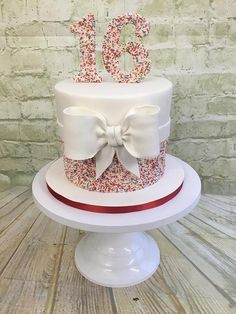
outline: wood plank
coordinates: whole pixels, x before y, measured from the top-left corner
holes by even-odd
[[[30,189],[28,188],[30,187],[21,186],[17,186],[13,188],[9,191],[11,193],[6,193],[6,195],[0,199],[0,210],[1,212],[1,208],[23,193],[24,192]]]
[[[10,193],[11,189],[6,189],[8,190],[1,191],[0,194],[0,200],[5,197],[11,193],[11,191]]]
[[[13,187],[12,187],[3,191],[0,192],[0,200],[8,195],[12,193],[14,193],[15,190],[18,190],[22,188],[22,187],[20,186],[15,186]],[[23,186],[23,188],[25,188],[29,189],[29,187],[27,187]]]
[[[203,198],[205,198],[213,200],[217,200],[221,202],[225,202],[224,203],[236,206],[236,195],[223,195],[207,194],[202,194]]]
[[[45,304],[47,297],[47,293],[48,289],[45,285],[40,282],[35,282],[22,280],[10,279],[6,279],[2,278],[0,286],[0,314],[31,314],[35,313],[39,314],[44,313]]]
[[[212,204],[209,206],[207,201],[204,205],[202,201],[197,207],[191,214],[191,216],[198,218],[201,222],[206,223],[210,226],[234,239],[236,239],[236,213],[232,210],[229,211],[221,210],[219,208]]]
[[[58,284],[55,299],[55,303],[53,306],[53,313],[57,314],[66,313],[90,313],[103,314],[116,313],[116,309],[111,297],[111,289],[94,284],[83,277],[76,268],[74,262],[74,256],[75,248],[79,241],[82,235],[76,230],[69,228],[68,229],[65,240],[65,243],[60,270],[58,280]]]
[[[161,264],[157,271],[149,280],[136,286],[120,289],[105,288],[94,284],[85,279],[77,270],[74,264],[74,251],[77,244],[84,233],[58,224],[39,213],[30,196],[30,192],[24,187],[16,187],[9,193],[5,192],[0,195],[0,262],[0,313],[14,313],[19,314],[44,313],[48,314],[75,313],[107,314],[114,313],[124,314],[147,313],[199,313],[230,314],[236,313],[236,264],[235,240],[231,239],[235,237],[234,217],[236,200],[226,197],[204,195],[200,204],[192,213],[178,223],[149,232],[158,241],[161,251]]]
[[[193,232],[180,223],[176,223],[160,228],[161,232],[165,235],[167,239],[173,243],[180,251],[187,258],[216,286],[221,293],[226,293],[229,297],[233,304],[236,302],[236,297],[235,293],[236,291],[235,270],[233,269],[231,264],[224,265],[225,259],[222,259],[221,254],[213,247],[209,245],[202,239],[197,238]]]
[[[194,217],[194,216],[189,215],[185,218],[181,219],[181,223],[190,231],[194,233],[194,237],[198,240],[202,241],[203,245],[207,245],[207,247],[211,248],[218,252],[217,256],[223,259],[222,263],[224,263],[226,269],[228,265],[232,270],[236,269],[236,252],[235,248],[236,244],[236,241],[230,237],[207,224]]]
[[[51,298],[49,288],[54,285],[60,263],[60,256],[62,252],[63,244],[63,238],[65,234],[65,227],[52,221],[42,214],[40,215],[13,254],[2,272],[1,279],[4,283],[4,288],[2,288],[0,298],[1,301],[0,306],[6,313],[10,308],[12,313],[19,313],[19,308],[22,313],[43,313],[47,304],[48,298]],[[16,222],[10,229],[12,234],[16,234],[19,229]],[[31,212],[38,213],[36,210],[31,208]],[[21,224],[22,219],[18,220]],[[21,288],[19,291],[19,285]]]
[[[39,211],[34,204],[25,210],[18,220],[17,219],[3,231],[0,235],[0,273],[1,275],[9,261],[12,257],[22,241],[23,241],[27,233],[30,229],[39,215]]]
[[[119,314],[134,313],[159,313],[163,314],[170,313],[203,313],[228,314],[236,312],[231,306],[228,300],[218,292],[216,288],[172,245],[160,232],[155,230],[147,232],[157,240],[161,251],[161,263],[156,273],[147,281],[136,286],[122,289],[112,289]]]
[[[234,201],[233,197],[229,198],[226,198],[226,196],[220,196],[216,197],[214,196],[210,196],[202,195],[201,198],[199,205],[213,210],[218,212],[219,211],[220,213],[224,211],[227,212],[232,213],[236,213],[236,198]]]
[[[2,275],[5,278],[12,278],[22,280],[30,280],[52,282],[51,277],[55,259],[58,250],[58,246],[61,242],[61,238],[65,227],[62,225],[55,222],[48,218],[43,214],[40,215],[33,225],[15,253],[14,256],[8,264]]]
[[[23,214],[23,213],[29,206],[33,205],[33,202],[30,191],[26,191],[3,207],[0,212],[0,235],[4,230],[8,228],[8,226],[16,220],[19,216]]]

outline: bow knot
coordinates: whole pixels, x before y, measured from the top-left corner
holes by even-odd
[[[106,131],[106,133],[108,145],[113,146],[111,147],[121,146],[123,142],[122,139],[121,130],[121,126],[107,126]]]
[[[125,116],[120,125],[113,126],[109,126],[104,116],[97,112],[79,106],[67,107],[63,112],[63,127],[64,153],[68,158],[76,160],[83,160],[91,158],[95,156],[96,164],[96,178],[99,178],[112,162],[115,153],[118,159],[126,169],[138,177],[140,176],[137,158],[153,158],[158,156],[160,151],[159,128],[159,114],[160,108],[157,106],[148,105],[146,106],[139,106],[131,109]]]

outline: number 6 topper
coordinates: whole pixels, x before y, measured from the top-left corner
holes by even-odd
[[[121,35],[121,31],[124,26],[128,24],[133,24],[136,29],[136,37],[141,38],[148,34],[150,30],[150,25],[145,18],[138,14],[129,13],[116,17],[109,23],[105,37],[102,47],[102,52],[103,62],[107,71],[109,72],[114,79],[121,83],[132,83],[139,82],[144,79],[151,69],[151,63],[148,52],[142,44],[131,42],[126,43],[125,45],[121,45],[120,40]],[[133,58],[134,63],[134,67],[130,74],[122,73],[119,67],[119,58],[123,52],[127,52],[131,54]]]

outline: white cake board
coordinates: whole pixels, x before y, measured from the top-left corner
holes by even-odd
[[[163,205],[152,209],[136,212],[121,214],[103,214],[90,212],[73,208],[55,199],[50,193],[47,188],[45,177],[49,164],[42,168],[35,177],[32,187],[34,199],[39,209],[52,219],[67,226],[74,228],[92,232],[84,236],[77,246],[75,253],[75,263],[77,268],[84,277],[97,284],[109,287],[125,287],[135,285],[149,278],[156,270],[160,261],[160,254],[158,246],[152,238],[144,232],[140,231],[150,230],[174,222],[189,213],[196,205],[200,199],[201,183],[198,174],[186,163],[170,155],[169,158],[173,158],[183,165],[185,173],[184,183],[180,192],[171,200]]]
[[[125,193],[104,193],[86,190],[78,187],[69,181],[66,177],[64,170],[64,166],[63,159],[61,158],[51,163],[46,174],[46,181],[50,188],[58,194],[70,200],[84,204],[87,204],[95,206],[108,206],[115,207],[130,206],[144,204],[166,197],[178,189],[184,181],[184,170],[182,164],[179,163],[178,160],[167,155],[166,158],[165,174],[154,184],[144,189]]]

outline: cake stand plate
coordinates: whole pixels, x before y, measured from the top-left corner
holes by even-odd
[[[34,199],[39,209],[52,219],[65,225],[90,232],[81,239],[75,250],[75,263],[77,268],[84,277],[97,284],[108,287],[125,287],[137,284],[149,278],[156,270],[160,261],[160,254],[159,249],[155,241],[146,233],[140,231],[150,230],[173,222],[184,216],[194,208],[199,201],[201,188],[201,183],[198,174],[186,163],[170,155],[169,158],[173,158],[183,165],[185,175],[182,189],[173,199],[163,205],[150,209],[142,211],[122,214],[105,214],[90,212],[74,208],[64,204],[53,197],[48,190],[45,178],[49,164],[42,168],[35,177],[32,187]]]
[[[178,161],[178,160],[167,155],[166,158],[165,174],[154,184],[141,190],[118,193],[106,193],[86,190],[75,185],[66,178],[64,170],[64,164],[62,158],[52,162],[47,171],[46,176],[46,181],[54,196],[66,204],[79,209],[87,208],[88,205],[96,210],[90,210],[90,211],[108,213],[121,213],[130,212],[131,210],[118,211],[122,208],[126,208],[129,206],[139,208],[141,204],[145,205],[167,197],[176,192],[181,186],[184,180],[184,170],[182,165]],[[100,207],[111,208],[109,211],[102,211]],[[153,204],[148,208],[153,208]],[[71,205],[70,201],[74,202]]]

